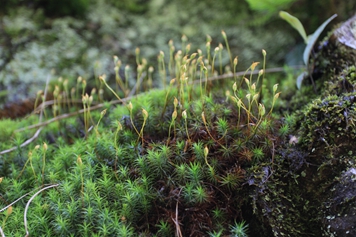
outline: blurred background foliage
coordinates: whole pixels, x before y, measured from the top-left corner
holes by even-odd
[[[307,33],[311,33],[326,19],[334,13],[339,13],[338,21],[343,21],[350,17],[356,8],[356,2],[344,0],[315,1],[301,0],[223,0],[219,1],[211,0],[96,0],[1,0],[0,19],[0,95],[0,101],[15,101],[35,96],[37,91],[44,88],[46,78],[49,76],[54,79],[60,76],[71,79],[81,76],[89,81],[106,72],[109,78],[113,78],[113,55],[117,55],[123,62],[123,68],[128,64],[135,68],[135,49],[139,46],[142,56],[148,59],[149,63],[155,66],[156,58],[161,49],[169,56],[168,41],[172,38],[176,49],[180,49],[182,34],[186,35],[192,46],[192,51],[198,48],[205,48],[206,34],[212,37],[212,51],[220,42],[225,44],[220,31],[224,30],[227,34],[232,53],[239,56],[239,70],[244,70],[254,61],[261,61],[261,48],[268,52],[268,67],[287,64],[298,64],[301,57],[296,53],[301,51],[302,38],[285,22],[278,18],[278,11],[285,10],[298,17],[306,28]],[[228,63],[228,55],[223,60]],[[157,79],[156,86],[160,86]]]

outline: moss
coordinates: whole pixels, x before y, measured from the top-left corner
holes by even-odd
[[[103,100],[96,93],[87,91],[83,80],[70,83],[75,87],[70,102],[74,102],[82,96],[82,103],[71,106],[67,103],[51,105],[44,111],[46,119],[53,117],[53,121],[33,144],[20,148],[22,140],[16,141],[17,149],[2,159],[0,192],[6,194],[1,198],[5,204],[28,192],[24,199],[13,205],[14,211],[3,225],[5,232],[16,236],[23,232],[21,215],[25,212],[25,205],[30,196],[35,197],[30,207],[29,224],[31,233],[42,234],[83,236],[87,234],[100,236],[169,235],[173,232],[182,232],[182,236],[228,235],[243,231],[249,226],[249,233],[254,236],[316,236],[322,235],[323,216],[330,211],[322,204],[333,197],[330,188],[346,168],[350,168],[354,163],[354,152],[351,145],[354,141],[355,93],[346,87],[336,87],[342,82],[353,87],[355,68],[350,66],[340,71],[327,82],[327,77],[316,78],[316,90],[327,89],[323,93],[309,97],[314,88],[306,84],[304,90],[295,95],[302,105],[294,105],[301,110],[282,119],[278,109],[288,108],[288,102],[279,103],[280,99],[278,89],[273,80],[264,80],[263,86],[259,77],[249,73],[258,65],[253,63],[245,75],[248,79],[231,77],[227,83],[211,81],[207,82],[198,76],[213,77],[217,64],[222,73],[228,73],[231,69],[220,67],[224,59],[215,65],[208,60],[193,61],[194,56],[180,51],[166,63],[176,70],[168,73],[161,60],[158,74],[163,75],[162,88],[168,74],[175,75],[167,88],[143,92],[138,88],[133,96],[97,105],[95,100]],[[83,105],[85,112],[63,121],[59,113],[66,113]],[[103,77],[92,84],[98,91],[110,86]],[[53,83],[59,95],[67,96],[63,84],[60,80]],[[48,182],[57,184],[36,197],[34,193],[37,187],[47,187]],[[148,64],[138,60],[137,67],[146,72]],[[291,76],[281,88],[290,88]],[[287,141],[291,137],[299,138],[299,144]],[[85,103],[90,98],[94,98],[93,104]],[[106,113],[98,111],[93,108],[106,109]],[[128,89],[134,85],[128,81]],[[263,98],[259,99],[261,87]],[[290,94],[283,98],[290,99]]]
[[[100,235],[116,235],[127,228],[135,233],[161,233],[165,228],[168,234],[169,229],[178,228],[174,221],[179,221],[184,228],[183,235],[193,235],[202,236],[218,228],[225,228],[224,234],[236,229],[246,230],[244,222],[241,208],[248,200],[247,190],[243,188],[247,170],[264,162],[269,163],[273,145],[264,141],[270,139],[278,143],[283,139],[272,131],[278,131],[280,123],[274,120],[273,107],[278,97],[277,85],[273,87],[273,92],[268,92],[268,87],[264,88],[266,105],[258,102],[259,80],[251,74],[240,87],[237,95],[230,85],[207,83],[192,86],[196,79],[189,69],[193,66],[185,59],[176,58],[173,63],[181,66],[177,67],[177,78],[182,78],[187,81],[172,81],[168,89],[154,89],[125,99],[115,108],[103,103],[100,108],[107,108],[106,113],[95,111],[88,112],[89,105],[86,101],[93,97],[84,94],[83,81],[79,81],[71,99],[80,94],[83,98],[84,114],[63,121],[59,113],[70,112],[73,106],[69,106],[70,102],[58,103],[44,111],[47,118],[54,116],[53,123],[49,124],[34,145],[17,150],[19,155],[14,162],[10,156],[5,159],[7,165],[0,168],[6,179],[0,188],[4,190],[13,187],[4,200],[12,199],[47,183],[58,183],[58,187],[42,197],[35,197],[48,208],[45,213],[34,208],[34,217],[42,218],[43,226],[37,226],[34,221],[29,222],[34,233],[53,233],[57,235],[79,234],[91,231]],[[58,94],[65,95],[66,92],[62,80],[57,80],[53,85]],[[6,228],[14,229],[17,234],[21,229],[15,227],[18,223],[8,221]],[[209,210],[220,210],[218,225],[213,224],[217,216]],[[108,86],[102,78],[98,87]],[[225,97],[225,88],[230,91],[231,96]],[[19,210],[24,211],[23,206],[18,205]],[[60,109],[53,111],[54,106]],[[230,226],[237,227],[229,230]]]

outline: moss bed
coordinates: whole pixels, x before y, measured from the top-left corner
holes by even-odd
[[[351,236],[354,232],[352,221],[354,206],[355,151],[353,146],[355,135],[355,51],[329,36],[321,45],[313,60],[314,69],[311,73],[315,88],[307,79],[296,94],[292,78],[276,84],[277,76],[266,73],[266,51],[262,50],[261,63],[253,63],[242,75],[235,74],[238,61],[230,53],[225,32],[221,32],[226,46],[219,45],[213,50],[207,45],[206,49],[191,53],[187,44],[176,52],[171,46],[169,55],[159,54],[157,69],[165,89],[150,89],[151,68],[136,50],[137,71],[133,75],[136,81],[134,86],[125,84],[125,77],[115,68],[115,80],[110,80],[101,74],[90,87],[82,77],[72,81],[60,79],[49,84],[34,102],[36,109],[32,114],[15,122],[10,120],[0,120],[0,130],[5,131],[1,137],[0,188],[3,215],[1,229],[6,236],[32,235],[37,236],[276,236]],[[231,60],[229,67],[222,67],[222,53]],[[114,58],[116,67],[121,62]]]

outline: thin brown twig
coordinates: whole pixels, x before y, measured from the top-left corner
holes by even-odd
[[[178,194],[178,196],[176,205],[175,220],[172,216],[173,223],[174,221],[176,228],[176,233],[178,237],[182,237],[183,236],[179,225],[178,214],[178,209],[179,197],[182,190],[182,188],[181,188]]]
[[[42,129],[42,127],[40,127],[40,128],[36,130],[35,134],[29,139],[25,141],[25,142],[20,145],[20,147],[22,147],[26,146],[32,142],[37,138],[40,133]],[[1,155],[12,152],[13,151],[17,149],[18,147],[16,146],[14,147],[13,147],[9,149],[1,151],[0,154]]]
[[[22,147],[26,146],[36,139],[39,135],[42,129],[42,127],[40,127],[31,138],[27,140],[19,146]],[[11,148],[0,152],[0,155],[2,155],[13,151],[17,149],[18,147],[16,146]],[[46,98],[48,89],[49,79],[50,81],[50,77],[48,74],[46,81],[45,91],[44,94],[44,98]],[[42,102],[40,115],[39,119],[39,123],[41,123],[43,116],[43,112],[45,108],[43,103]]]
[[[32,142],[37,138],[43,127],[53,122],[72,117],[76,115],[84,113],[85,109],[81,109],[81,110],[66,114],[63,114],[51,119],[44,122],[40,122],[36,124],[28,126],[28,127],[18,129],[14,131],[15,133],[25,131],[30,129],[39,128],[35,133],[34,136],[27,140],[19,146],[22,147],[26,146]],[[128,101],[128,100],[132,98],[133,97],[128,97],[126,98],[125,98],[120,101],[118,100],[110,101],[109,104],[117,104]],[[104,107],[106,105],[103,103],[89,108],[90,111],[99,109]],[[1,155],[14,151],[18,148],[17,146],[0,152],[0,156]]]
[[[67,118],[73,117],[73,116],[84,113],[84,111],[88,111],[86,110],[82,109],[71,113],[63,114],[56,117],[48,120],[44,122],[28,126],[29,127],[22,128],[15,130],[15,133],[18,132],[24,131],[30,129],[32,129],[45,126],[53,122]],[[117,104],[128,101],[128,100],[132,98],[133,97],[128,97],[121,100],[116,100],[108,102],[110,105]],[[102,103],[95,106],[90,107],[89,110],[91,111],[99,109],[105,107],[106,103]]]
[[[13,205],[28,195],[32,192],[34,191],[32,191],[30,192],[25,194],[11,203],[6,206],[0,210],[0,213],[7,209],[11,206]]]

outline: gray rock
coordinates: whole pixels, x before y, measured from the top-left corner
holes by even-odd
[[[335,184],[331,187],[330,192],[330,196],[324,206],[325,210],[324,212],[325,214],[323,221],[323,227],[325,236],[356,236],[356,181],[356,168],[351,168],[346,171],[342,173],[340,177],[336,179]]]

